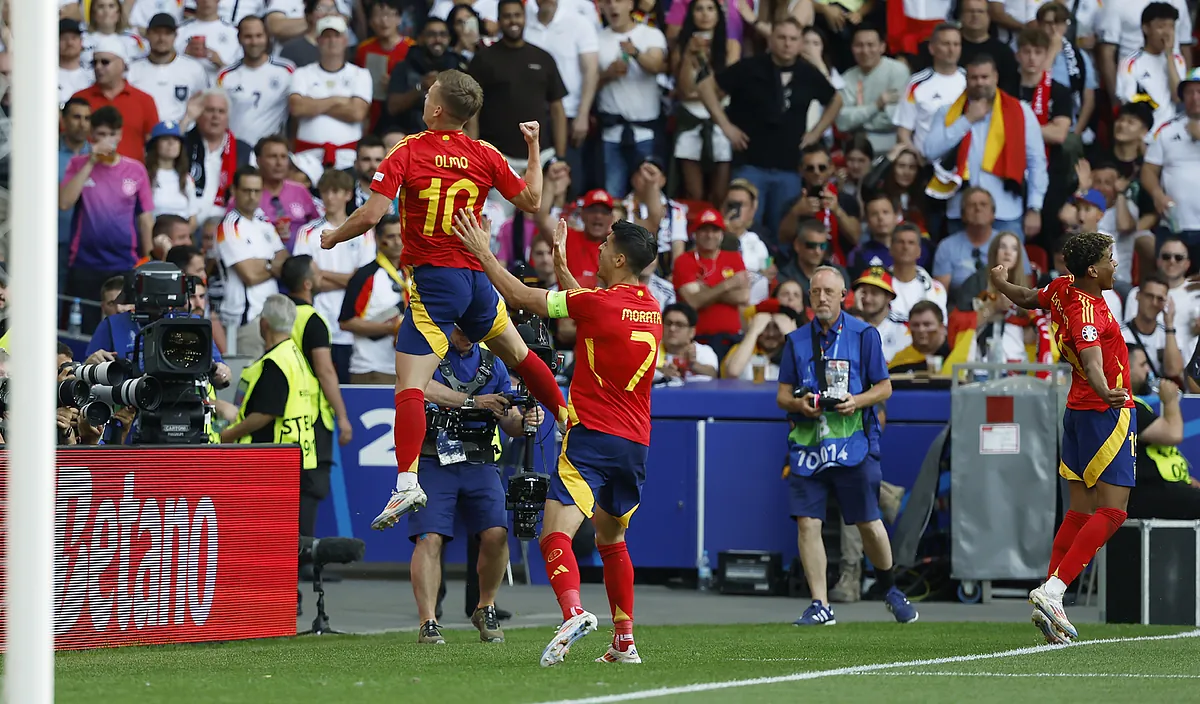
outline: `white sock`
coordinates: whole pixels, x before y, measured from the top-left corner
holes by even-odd
[[[398,473],[396,483],[396,489],[399,491],[405,491],[417,485],[417,478],[415,473],[410,471],[411,472],[402,472]]]
[[[1044,586],[1045,591],[1052,597],[1056,599],[1061,600],[1065,593],[1067,586],[1063,581],[1056,576],[1051,576],[1047,581]]]

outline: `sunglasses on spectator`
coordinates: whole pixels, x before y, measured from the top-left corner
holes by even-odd
[[[822,173],[830,169],[830,164],[809,164],[804,167],[805,171],[811,173],[815,172]]]
[[[824,250],[828,249],[829,243],[827,242],[821,242],[805,241],[804,244],[807,249],[820,250]]]
[[[1183,262],[1188,258],[1188,254],[1182,254],[1160,253],[1160,260],[1167,262],[1173,261],[1176,262]]]

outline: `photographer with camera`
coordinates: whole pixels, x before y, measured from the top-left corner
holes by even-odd
[[[418,465],[422,486],[429,498],[425,508],[409,516],[409,534],[415,545],[411,564],[413,589],[421,622],[418,643],[442,645],[445,641],[435,614],[441,576],[441,556],[445,542],[453,539],[456,510],[461,512],[470,536],[478,536],[477,601],[471,619],[483,642],[504,642],[494,601],[508,561],[506,495],[497,460],[497,425],[511,437],[521,436],[526,424],[539,428],[544,417],[540,406],[534,405],[524,413],[510,401],[511,379],[504,363],[481,345],[473,344],[461,330],[455,327],[450,336],[451,346],[425,390],[427,401],[427,430]],[[468,574],[468,594],[473,580]]]
[[[300,348],[291,337],[297,315],[296,305],[283,294],[273,294],[265,300],[259,320],[259,331],[266,343],[267,351],[254,363],[245,368],[242,372],[237,395],[239,409],[236,423],[221,433],[221,443],[299,444],[302,454],[302,470],[307,471],[317,468],[315,429],[319,422],[319,404],[320,388]]]
[[[791,516],[797,522],[799,554],[813,601],[794,625],[831,625],[837,622],[828,604],[827,559],[821,532],[830,492],[836,497],[846,524],[857,524],[889,609],[900,624],[915,621],[919,615],[902,592],[895,587],[890,542],[879,510],[880,470],[880,426],[875,406],[889,398],[892,390],[878,330],[840,310],[846,291],[841,270],[823,265],[814,271],[810,285],[810,300],[815,313],[815,320],[789,334],[780,364],[777,404],[788,413],[792,428],[788,436],[789,464],[786,473],[790,491]]]

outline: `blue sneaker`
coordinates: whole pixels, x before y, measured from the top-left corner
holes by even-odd
[[[885,595],[886,606],[892,613],[898,623],[911,623],[918,620],[919,614],[906,597],[898,588],[892,587]]]
[[[833,611],[827,606],[818,601],[813,601],[811,605],[806,609],[800,618],[793,622],[793,625],[800,626],[824,626],[835,625],[836,622]]]

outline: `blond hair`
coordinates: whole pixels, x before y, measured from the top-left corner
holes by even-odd
[[[438,73],[437,82],[439,89],[439,95],[442,105],[450,115],[465,122],[472,118],[480,111],[483,101],[483,91],[478,82],[471,76],[461,71],[451,69]]]

